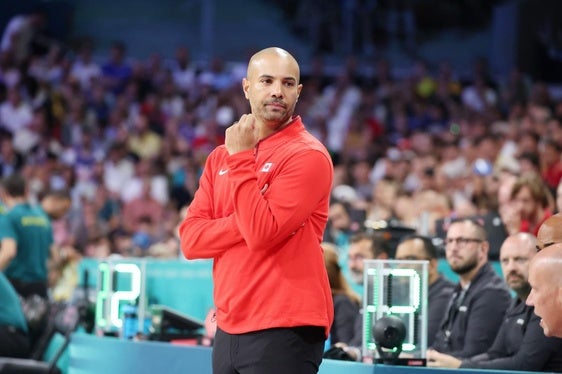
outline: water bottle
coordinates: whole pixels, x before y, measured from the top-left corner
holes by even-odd
[[[122,338],[128,340],[132,340],[136,335],[138,331],[138,318],[136,305],[128,304],[123,306],[123,317]]]

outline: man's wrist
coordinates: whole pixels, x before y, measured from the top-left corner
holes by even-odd
[[[357,348],[359,347],[346,346],[341,348],[356,361],[360,361],[362,360],[362,356],[361,349]]]

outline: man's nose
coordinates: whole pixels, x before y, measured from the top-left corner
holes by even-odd
[[[532,288],[531,291],[528,296],[526,300],[526,304],[530,306],[534,306],[534,292]]]
[[[283,95],[283,85],[281,81],[275,81],[272,85],[272,95],[276,97],[282,97]]]

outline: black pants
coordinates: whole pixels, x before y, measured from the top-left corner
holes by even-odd
[[[27,282],[11,278],[8,278],[10,282],[16,291],[19,295],[25,298],[35,294],[43,298],[47,298],[47,282],[45,281],[31,282]]]
[[[9,280],[20,297],[27,299],[35,295],[39,296],[43,301],[34,299],[33,302],[25,301],[23,306],[28,326],[28,333],[31,355],[35,352],[42,337],[47,327],[49,315],[49,308],[47,292],[47,281],[29,282],[25,282],[17,279],[9,278]]]
[[[317,373],[322,360],[325,339],[323,327],[304,326],[302,327],[269,329],[242,334],[229,334],[219,329],[216,332],[213,349],[213,374],[312,374]]]
[[[0,328],[0,357],[23,358],[27,358],[29,354],[30,345],[28,336],[24,333],[18,330],[11,326],[2,325]]]

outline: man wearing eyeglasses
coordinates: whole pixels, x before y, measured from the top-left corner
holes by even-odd
[[[540,326],[540,318],[535,314],[532,306],[526,305],[531,289],[529,281],[529,265],[537,252],[537,241],[533,234],[525,233],[518,233],[507,238],[501,246],[500,261],[505,280],[516,296],[513,300],[492,346],[488,351],[468,359],[459,359],[452,356],[434,351],[428,351],[428,366],[437,367],[487,369],[504,370],[546,371],[562,371],[562,339],[554,338],[549,338],[544,335]]]
[[[488,261],[489,244],[486,237],[486,232],[483,226],[475,220],[467,219],[461,219],[451,223],[445,239],[446,258],[452,270],[459,275],[459,281],[453,294],[431,348],[437,351],[449,354],[459,358],[471,357],[487,351],[492,344],[500,327],[511,299],[510,293],[504,282],[496,273]]]

